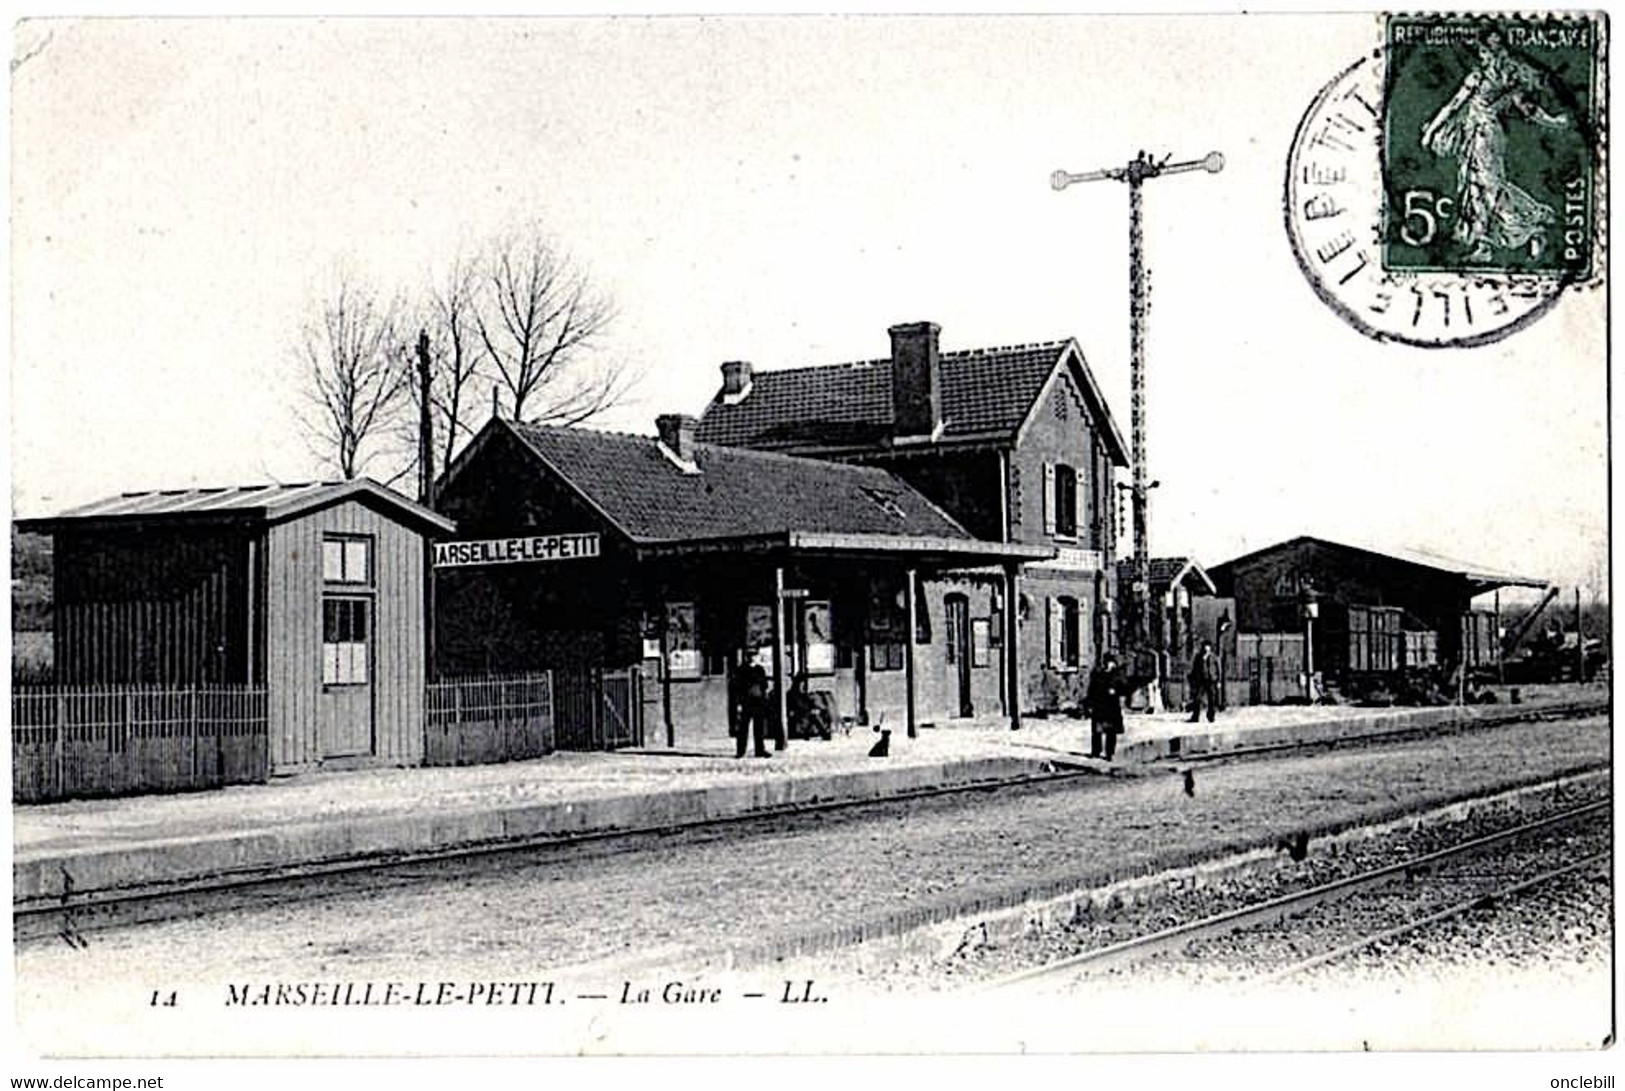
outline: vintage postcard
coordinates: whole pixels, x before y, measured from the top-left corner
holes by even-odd
[[[1539,1086],[1600,1087],[1615,1032],[1607,194],[1609,20],[1599,12],[1324,14],[27,19],[15,25],[11,76],[12,1076],[71,1060],[135,1082],[180,1059],[1553,1051]]]

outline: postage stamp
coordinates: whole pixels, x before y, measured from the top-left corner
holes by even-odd
[[[1303,115],[1289,152],[1284,200],[1287,231],[1302,270],[1322,302],[1372,339],[1431,347],[1468,347],[1497,341],[1530,324],[1553,307],[1566,287],[1593,279],[1598,263],[1601,128],[1597,114],[1606,48],[1604,24],[1592,17],[1519,17],[1393,16],[1385,26],[1384,45],[1355,61],[1325,86]]]
[[[1594,189],[1597,147],[1596,92],[1600,39],[1595,19],[1501,14],[1492,16],[1395,16],[1387,23],[1382,165],[1387,198],[1382,251],[1385,269],[1421,271],[1484,271],[1578,278],[1590,273],[1597,206]]]

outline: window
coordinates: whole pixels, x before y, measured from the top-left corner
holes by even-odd
[[[1075,537],[1078,529],[1077,508],[1077,481],[1076,472],[1072,467],[1065,465],[1057,465],[1055,476],[1055,504],[1056,518],[1055,533],[1060,536]]]
[[[977,618],[972,620],[972,634],[971,647],[973,667],[985,667],[989,665],[993,629],[989,618]]]
[[[875,671],[889,671],[902,670],[904,665],[904,644],[896,642],[870,644],[870,668]]]
[[[323,580],[329,583],[366,584],[371,583],[370,540],[362,538],[348,538],[330,537],[323,540],[322,550]]]
[[[1061,636],[1061,661],[1064,666],[1077,667],[1079,663],[1079,605],[1076,599],[1069,597],[1059,598],[1060,608]]]
[[[368,615],[370,603],[363,599],[328,597],[323,600],[322,679],[323,685],[366,685],[369,677],[369,659],[368,652],[369,634]]]
[[[1066,464],[1044,463],[1043,511],[1045,533],[1072,538],[1077,536],[1080,519],[1079,508],[1078,474],[1075,468]]]
[[[1059,669],[1077,668],[1080,660],[1080,609],[1078,599],[1068,596],[1058,596],[1049,600],[1048,635],[1049,665]]]

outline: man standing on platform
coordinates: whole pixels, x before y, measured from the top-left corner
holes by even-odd
[[[1189,678],[1191,691],[1191,714],[1189,722],[1197,723],[1205,703],[1207,720],[1213,723],[1216,715],[1217,687],[1221,684],[1219,662],[1210,641],[1204,640],[1200,649],[1192,661]]]
[[[753,736],[755,756],[770,757],[765,745],[769,699],[769,685],[766,672],[755,660],[753,652],[747,648],[744,663],[736,668],[735,697],[730,703],[735,705],[736,743],[736,758],[746,757],[747,738]]]
[[[1113,761],[1117,737],[1123,730],[1121,699],[1125,686],[1117,670],[1117,662],[1114,654],[1107,651],[1091,673],[1085,700],[1087,711],[1091,719],[1091,757]]]

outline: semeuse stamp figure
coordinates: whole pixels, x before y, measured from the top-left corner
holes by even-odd
[[[1538,76],[1532,66],[1509,55],[1499,34],[1490,31],[1478,48],[1478,64],[1468,72],[1455,96],[1430,121],[1421,134],[1422,146],[1439,157],[1453,159],[1458,163],[1457,215],[1452,237],[1470,248],[1466,260],[1475,263],[1491,262],[1494,248],[1515,250],[1527,247],[1531,261],[1543,256],[1545,228],[1557,221],[1557,209],[1534,197],[1509,178],[1507,128],[1519,115],[1550,129],[1568,125],[1567,115],[1547,113],[1538,103]]]
[[[1595,132],[1591,131],[1599,27],[1587,18],[1394,17],[1389,21],[1384,139],[1384,168],[1388,200],[1384,263],[1391,270],[1487,270],[1534,275],[1583,276],[1591,264]]]

